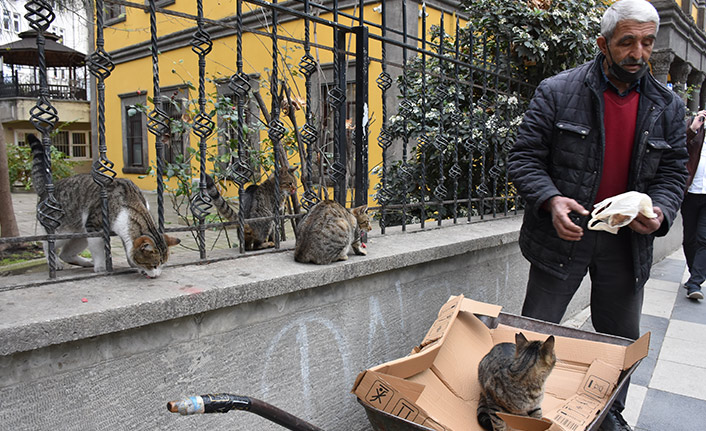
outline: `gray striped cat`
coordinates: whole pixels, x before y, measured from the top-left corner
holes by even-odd
[[[478,368],[478,376],[481,387],[481,392],[477,412],[478,423],[487,431],[504,431],[508,429],[504,421],[495,414],[499,412],[542,418],[541,403],[543,398],[545,382],[556,362],[554,347],[555,341],[553,336],[549,336],[545,341],[528,341],[522,333],[516,333],[516,343],[501,343],[494,346],[491,350],[480,362]]]
[[[338,202],[330,200],[324,200],[312,207],[297,227],[294,258],[297,262],[321,264],[328,264],[335,261],[348,259],[348,252],[352,248],[356,255],[366,255],[367,253],[362,242],[362,233],[372,230],[367,212],[367,206],[361,206],[348,210]]]
[[[108,196],[108,207],[111,231],[120,237],[126,252],[128,263],[150,278],[159,276],[169,256],[169,247],[178,244],[181,240],[159,232],[148,210],[147,203],[139,188],[129,179],[115,178],[107,188]],[[77,233],[102,231],[102,201],[100,195],[100,186],[95,182],[90,174],[80,174],[56,181],[54,196],[61,206],[64,213],[56,233]],[[102,272],[106,270],[106,260],[103,239],[99,237],[56,240],[58,257],[66,263],[85,267],[93,267],[95,272]],[[28,139],[33,155],[32,178],[34,187],[41,201],[47,197],[45,174],[48,170],[44,155],[44,146],[35,136],[30,134]],[[92,261],[78,255],[87,248],[91,251]],[[59,270],[64,267],[59,261]],[[45,255],[48,247],[45,242]]]
[[[274,231],[275,223],[273,217],[277,208],[283,213],[286,196],[295,194],[297,189],[297,181],[294,173],[298,167],[281,167],[276,178],[274,174],[260,184],[252,184],[244,191],[241,207],[245,219],[255,218],[260,219],[248,221],[244,227],[245,250],[254,250],[274,247],[274,243],[270,239]],[[238,214],[221,195],[212,177],[206,174],[207,192],[220,215],[231,221],[238,221]],[[280,192],[278,198],[276,180],[278,180]]]

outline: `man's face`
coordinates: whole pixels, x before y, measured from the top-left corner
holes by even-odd
[[[656,24],[652,22],[642,23],[631,20],[619,21],[616,27],[613,35],[609,42],[602,36],[599,37],[597,42],[600,49],[606,57],[609,64],[616,62],[629,72],[633,73],[638,71],[643,63],[645,63],[649,60],[656,38]]]

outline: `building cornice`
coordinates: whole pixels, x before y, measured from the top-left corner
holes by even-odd
[[[690,61],[693,56],[692,50],[697,52],[700,57],[705,57],[703,61],[693,64],[697,69],[702,69],[706,64],[706,33],[697,27],[692,18],[683,12],[673,0],[653,0],[652,3],[660,14],[660,29],[655,46],[655,50],[666,49],[673,49],[678,56],[686,61]],[[677,46],[672,39],[676,35],[684,41],[686,48],[684,52],[679,52]],[[669,31],[673,31],[674,35],[664,36]]]
[[[189,47],[197,26],[159,37],[157,41],[159,49],[162,53]],[[111,51],[110,55],[115,65],[151,56],[150,41],[146,40],[139,43]],[[209,23],[205,24],[205,30],[213,40],[229,37],[236,35],[237,16],[233,15],[220,20],[222,25]],[[243,26],[245,31],[259,29],[270,24],[267,20],[269,16],[261,11],[252,11],[243,14]],[[457,0],[435,0],[426,2],[427,6],[450,13],[458,13],[462,3]],[[285,1],[278,5],[288,8],[300,13],[304,12],[304,4],[299,1]],[[341,0],[338,5],[340,9],[352,8],[360,4],[360,0]],[[287,15],[280,18],[282,23],[293,21],[299,19],[297,16]],[[380,3],[380,0],[365,0],[364,5]],[[332,4],[332,1],[322,1],[324,5]]]

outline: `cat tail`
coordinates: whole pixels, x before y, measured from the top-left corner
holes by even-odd
[[[210,175],[206,174],[205,176],[206,180],[206,190],[209,196],[212,200],[213,205],[215,206],[219,214],[225,218],[231,221],[238,221],[238,213],[232,209],[228,202],[224,199],[217,188],[214,180]]]
[[[28,134],[27,139],[32,152],[33,160],[31,173],[33,186],[38,196],[42,198],[46,196],[46,190],[47,178],[51,175],[49,159],[49,155],[50,147],[45,148],[42,142],[33,134]]]
[[[478,405],[477,412],[477,419],[479,424],[484,430],[489,431],[493,431],[493,428],[491,416],[492,413],[490,407],[488,406],[487,399],[485,395],[481,394]]]

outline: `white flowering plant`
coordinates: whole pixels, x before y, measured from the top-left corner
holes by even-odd
[[[418,55],[409,60],[397,82],[401,99],[398,111],[388,118],[386,130],[394,140],[406,144],[408,157],[404,160],[388,164],[385,171],[376,169],[381,180],[376,186],[376,200],[384,206],[425,202],[423,207],[410,207],[404,212],[386,212],[386,225],[416,222],[422,218],[476,215],[517,208],[516,199],[494,199],[514,196],[515,192],[507,178],[505,163],[528,102],[536,85],[544,78],[592,59],[596,54],[595,41],[605,5],[599,0],[578,0],[570,2],[490,0],[465,0],[470,17],[469,23],[458,33],[458,50],[455,37],[432,27],[429,45],[434,54]],[[439,204],[454,198],[472,200],[472,204]]]

